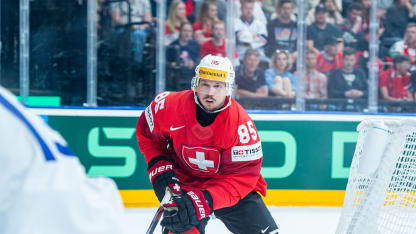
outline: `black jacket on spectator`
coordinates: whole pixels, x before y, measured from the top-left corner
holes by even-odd
[[[199,44],[194,40],[190,40],[187,45],[183,46],[179,44],[179,39],[177,39],[170,44],[167,49],[166,56],[167,54],[167,61],[172,62],[184,63],[184,59],[188,59],[192,60],[196,64],[197,64],[200,58],[200,51]]]
[[[328,23],[325,29],[321,29],[316,26],[316,23],[313,23],[307,27],[307,40],[312,40],[314,43],[314,47],[320,51],[323,51],[325,43],[325,40],[327,37],[334,36],[337,38],[342,38],[342,32],[336,25]]]
[[[410,22],[415,22],[415,18],[410,18],[408,8],[404,6],[393,4],[387,11],[385,16],[384,19],[385,30],[383,34],[383,39],[392,38],[403,38],[405,33],[407,24]]]
[[[291,53],[296,52],[297,34],[297,26],[296,22],[292,21],[288,24],[284,24],[277,18],[267,23],[267,34],[268,32],[267,43],[264,48],[266,56],[271,57],[277,49],[283,50],[287,50]]]
[[[344,93],[349,90],[354,89],[362,91],[365,94],[360,98],[366,98],[368,95],[368,91],[366,77],[362,70],[358,69],[354,69],[352,73],[348,74],[343,72],[342,68],[333,70],[329,73],[328,82],[328,98],[347,98]],[[346,75],[355,75],[355,80],[349,82],[345,79]]]
[[[255,71],[254,77],[248,78],[244,73],[244,69],[243,65],[241,65],[236,67],[236,84],[239,89],[243,89],[252,92],[256,92],[259,87],[267,85],[264,76],[264,72],[261,68],[257,68]]]

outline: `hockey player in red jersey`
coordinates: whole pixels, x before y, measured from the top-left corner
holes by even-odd
[[[192,89],[180,92],[161,92],[141,115],[137,124],[137,135],[140,149],[143,154],[148,165],[149,177],[157,197],[161,201],[167,189],[173,194],[171,201],[165,205],[164,215],[161,224],[165,233],[204,233],[210,214],[214,213],[216,218],[220,219],[232,233],[278,233],[278,227],[259,194],[266,195],[266,183],[260,172],[263,153],[258,133],[252,120],[243,108],[231,97],[235,74],[230,59],[207,54],[201,61],[196,70],[196,74],[192,81]]]

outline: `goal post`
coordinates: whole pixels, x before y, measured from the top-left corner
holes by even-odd
[[[390,233],[399,234],[416,233],[416,120],[407,119],[399,120],[371,119],[362,121],[356,129],[359,133],[354,155],[352,162],[342,210],[336,234],[365,234]]]

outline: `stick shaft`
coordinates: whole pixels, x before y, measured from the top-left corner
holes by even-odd
[[[171,197],[171,192],[167,189],[159,207],[156,212],[148,229],[146,233],[147,234],[153,234],[154,231],[159,222],[164,210],[164,209],[163,205],[169,201]]]

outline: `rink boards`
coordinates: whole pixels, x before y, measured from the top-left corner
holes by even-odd
[[[254,121],[262,141],[263,153],[262,175],[266,179],[268,186],[267,195],[264,199],[268,205],[285,206],[342,206],[350,165],[354,151],[357,137],[356,127],[360,121],[366,118],[403,118],[414,117],[410,115],[393,116],[389,115],[368,115],[323,113],[299,113],[270,111],[272,112],[248,112]],[[158,204],[150,185],[143,155],[139,151],[135,134],[135,125],[143,109],[124,108],[120,109],[101,109],[95,108],[83,109],[69,108],[65,109],[59,108],[32,108],[36,113],[41,115],[54,129],[61,133],[87,170],[89,176],[105,176],[113,178],[117,184],[126,207],[152,207]]]

